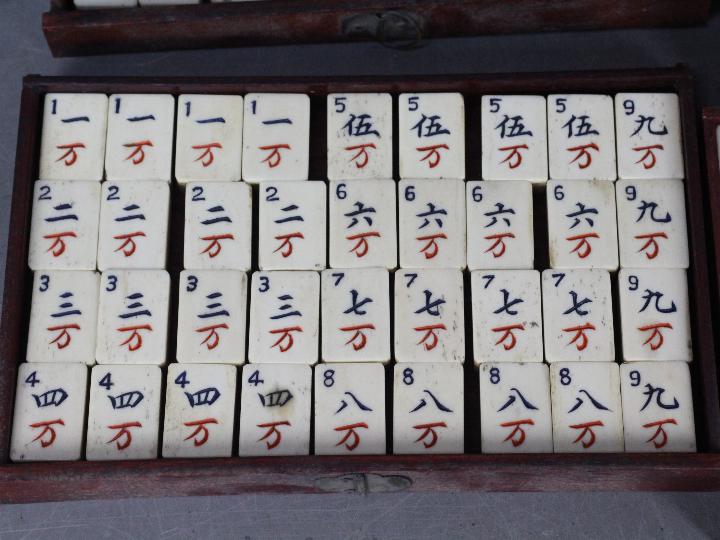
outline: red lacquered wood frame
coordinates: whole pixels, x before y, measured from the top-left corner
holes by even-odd
[[[720,489],[720,406],[711,313],[701,171],[698,153],[698,131],[692,77],[685,68],[646,70],[536,74],[327,78],[84,78],[26,77],[23,87],[0,338],[0,489],[0,502],[29,502],[53,500],[275,492],[280,493],[495,490],[504,491],[599,490],[677,490],[700,491]],[[478,454],[476,397],[466,399],[466,454],[453,456],[407,456],[250,458],[159,460],[139,462],[10,463],[8,457],[17,366],[25,354],[32,276],[26,265],[33,184],[37,176],[43,101],[46,92],[195,93],[242,94],[249,92],[303,92],[311,95],[311,178],[324,178],[326,170],[325,122],[325,93],[346,92],[460,91],[465,95],[468,127],[478,122],[481,94],[615,93],[622,91],[670,91],[679,94],[686,173],[685,187],[691,260],[689,279],[694,360],[691,364],[698,454],[488,455]],[[466,138],[468,178],[479,178],[480,156],[479,129],[469,130]],[[176,291],[178,270],[182,262],[182,242],[171,243],[169,267]],[[182,191],[173,183],[172,224],[182,223]],[[475,376],[473,366],[466,366],[466,387]],[[171,314],[170,336],[175,325]]]
[[[528,0],[425,0],[420,2],[404,0],[288,0],[135,8],[74,10],[72,0],[52,0],[50,11],[43,16],[43,29],[53,56],[75,56],[112,53],[283,44],[361,41],[376,40],[392,46],[410,47],[432,38],[528,32],[689,25],[702,23],[709,18],[710,0]]]

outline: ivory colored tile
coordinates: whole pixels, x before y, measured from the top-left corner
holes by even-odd
[[[247,277],[244,272],[231,270],[186,270],[180,273],[177,342],[177,360],[181,363],[208,363],[241,364],[245,362],[245,339],[247,300]]]
[[[571,362],[551,364],[550,369],[554,447],[555,452],[581,453],[622,452],[624,448],[622,409],[620,391],[619,368],[615,362]]]
[[[175,151],[175,177],[180,184],[198,181],[220,181],[227,182],[241,180],[242,133],[243,129],[243,96],[219,95],[179,95],[178,100],[177,123],[177,135]]]
[[[239,456],[308,455],[309,451],[312,396],[312,370],[309,366],[284,364],[269,364],[265,365],[247,365],[242,368],[242,388],[240,408]]]
[[[100,184],[96,182],[66,181],[37,181],[34,186],[33,203],[28,260],[29,267],[33,270],[95,270],[97,250],[100,201]]]
[[[382,180],[355,180],[353,181],[331,181],[329,185],[329,259],[331,268],[353,268],[382,267],[395,270],[398,259],[397,252],[396,185],[394,181]]]
[[[380,179],[392,179],[392,143],[393,139],[392,126],[392,97],[386,93],[350,93],[346,94],[329,94],[327,98],[328,176],[329,180]]]
[[[42,137],[39,169],[41,178],[45,180],[76,180],[99,181],[103,179],[107,119],[108,97],[103,94],[78,94],[50,93],[45,96]]]
[[[24,461],[62,461],[79,460],[82,456],[85,422],[87,368],[84,364],[40,363],[24,363],[19,366],[10,450],[10,459],[17,462]]]
[[[110,8],[133,7],[137,7],[137,0],[74,0],[75,8],[82,9]]]
[[[172,95],[154,94],[116,94],[109,97],[108,128],[105,161],[106,179],[112,181],[135,180],[158,180],[170,182],[173,151],[173,140],[175,113],[175,99]]]
[[[158,455],[160,408],[162,388],[162,373],[158,366],[129,365],[117,366],[95,366],[91,372],[90,383],[90,397],[86,452],[88,460],[156,459]]]
[[[630,452],[696,452],[696,446],[692,394],[689,368],[685,362],[636,362],[624,364],[620,366],[625,444],[625,451]]]
[[[162,455],[166,458],[194,458],[227,457],[231,456],[232,450],[237,370],[235,366],[215,364],[193,365],[175,363],[168,365]]]
[[[164,365],[166,361],[170,279],[167,272],[163,270],[112,270],[102,273],[100,284],[100,298],[98,314],[98,329],[96,359],[99,364],[133,364]]]
[[[532,269],[534,264],[533,201],[531,183],[522,181],[507,181],[466,182],[467,228],[467,263],[469,269]]]
[[[188,269],[225,269],[250,270],[252,263],[252,195],[250,185],[238,182],[204,182],[187,184],[185,202],[184,257],[184,266]]]
[[[139,0],[140,6],[149,6],[172,5],[176,5],[199,4],[202,0]]]
[[[456,179],[465,179],[465,111],[463,95],[456,93],[421,93],[419,94],[400,94],[398,99],[399,129],[399,173],[401,179],[433,178]]]
[[[464,449],[464,398],[463,367],[459,364],[397,364],[394,368],[393,413],[393,454],[462,454]]]
[[[100,207],[100,221],[98,245],[98,268],[103,271],[110,269],[165,269],[167,254],[170,193],[168,183],[147,181],[109,182],[103,183]]]
[[[246,182],[255,183],[264,180],[308,180],[309,164],[310,101],[308,96],[303,94],[246,94],[245,99],[242,176]]]
[[[385,397],[385,372],[382,365],[373,363],[357,364],[321,364],[314,367],[314,449],[316,455],[341,455],[386,454]]]
[[[95,363],[99,277],[97,273],[89,271],[48,271],[34,273],[32,300],[27,349],[27,361],[34,363],[46,363],[55,362],[68,363],[75,362],[91,365]]]

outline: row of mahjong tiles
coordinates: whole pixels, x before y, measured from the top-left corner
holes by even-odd
[[[520,181],[422,180],[383,180],[262,182],[257,189],[257,243],[253,246],[253,197],[251,185],[241,182],[204,182],[188,184],[185,190],[184,268],[251,270],[253,247],[257,247],[259,269],[265,270],[320,270],[328,266],[338,268],[369,267],[397,268],[411,268],[528,269],[536,266],[533,191],[530,182]],[[80,270],[166,267],[168,244],[182,237],[182,233],[169,230],[170,187],[163,181],[90,182],[86,181],[39,181],[35,183],[28,263],[32,270]],[[550,268],[687,268],[689,264],[683,181],[681,180],[621,180],[615,183],[595,180],[549,181],[546,186],[546,209]]]
[[[518,270],[472,271],[467,295],[462,271],[453,269],[398,270],[393,276],[386,268],[336,270],[255,272],[250,281],[244,272],[231,270],[184,270],[178,280],[177,334],[170,335],[170,276],[165,270],[110,270],[101,275],[87,271],[52,271],[35,273],[26,360],[31,363],[164,364],[171,355],[181,363],[295,363],[313,365],[320,359],[327,362],[466,362],[466,349],[471,343],[473,362],[611,362],[620,357],[625,361],[692,361],[692,353],[687,280],[684,269],[622,269],[618,275],[621,351],[616,351],[610,272],[599,269],[553,270]],[[470,298],[471,317],[465,317],[466,296]],[[177,345],[175,352],[167,346],[169,339]]]
[[[24,364],[20,365],[10,455],[14,461],[78,460],[84,453],[88,460],[155,459],[161,446],[163,458],[230,457],[236,439],[239,456],[303,455],[310,453],[310,436],[314,431],[314,454],[327,455],[385,454],[388,448],[387,437],[391,437],[393,454],[464,453],[466,438],[479,436],[482,453],[554,452],[688,452],[696,449],[689,368],[684,362],[596,363],[580,362],[548,365],[527,363],[483,364],[479,370],[479,418],[465,430],[465,383],[461,364],[397,364],[392,375],[392,402],[386,404],[386,372],[381,364],[322,364],[314,367],[288,364],[245,365],[240,372],[241,393],[236,405],[237,367],[223,364],[194,365],[172,364],[167,368],[162,442],[160,447],[160,418],[163,371],[155,365],[95,366],[90,373],[84,364]]]
[[[310,117],[310,96],[299,94],[200,95],[182,95],[177,98],[167,94],[48,94],[45,101],[39,177],[44,180],[171,180],[173,175],[180,182],[215,180],[224,181],[307,180],[309,175]],[[678,96],[666,93],[623,93],[615,95],[570,94],[543,96],[482,96],[480,125],[467,127],[481,131],[483,180],[529,180],[535,182],[576,179],[683,179],[684,167]],[[460,93],[400,94],[397,99],[399,176],[403,179],[430,178],[465,179],[466,116],[464,98]],[[327,98],[327,178],[331,180],[393,178],[393,97],[389,94],[330,94]]]

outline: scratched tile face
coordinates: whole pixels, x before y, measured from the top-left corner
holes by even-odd
[[[247,296],[247,277],[244,272],[231,270],[186,270],[180,273],[177,342],[177,361],[183,363],[213,363],[242,364],[245,360],[245,339]]]
[[[312,365],[318,361],[319,353],[319,327],[320,277],[318,273],[310,271],[275,271],[271,272],[255,272],[252,277],[251,292],[248,359],[252,363],[296,363]]]
[[[166,182],[152,181],[108,182],[103,183],[100,206],[100,221],[98,245],[98,268],[103,271],[109,269],[160,269],[165,268],[167,253],[170,194],[169,186]]]
[[[620,365],[625,445],[626,452],[696,452],[696,444],[692,396],[689,366],[684,362],[636,362]]]
[[[94,366],[90,378],[90,392],[86,454],[88,460],[156,459],[158,451],[162,374],[159,366],[117,366]]]
[[[395,273],[394,339],[395,343],[395,355],[397,362],[452,362],[463,363],[465,359],[465,344],[463,278],[461,270],[441,269],[420,269],[416,270],[401,270]]]
[[[81,458],[85,423],[85,415],[87,368],[84,364],[60,364],[24,363],[19,365],[10,453],[10,458],[14,461],[62,461],[77,460]]]
[[[622,269],[619,273],[618,280],[619,286],[623,357],[625,361],[659,360],[674,361],[691,361],[692,350],[687,278],[685,269]]]
[[[328,170],[328,180],[377,179],[392,179],[392,99],[390,94],[382,93],[330,94],[327,98]]]
[[[163,270],[112,270],[103,273],[100,282],[100,298],[98,314],[98,332],[96,354],[96,359],[99,364],[135,364],[164,365],[166,362],[169,291],[170,282],[168,273]]]
[[[396,185],[394,181],[380,180],[356,180],[351,182],[339,181],[331,181],[329,185],[329,259],[331,268],[356,268],[379,267],[395,269],[397,264]]]
[[[466,188],[467,224],[467,263],[469,269],[532,269],[534,264],[533,204],[531,183],[522,181],[484,181],[482,182],[467,182]]]
[[[458,93],[422,93],[420,94],[400,94],[398,99],[399,121],[399,173],[401,179],[433,178],[454,179],[465,179],[465,112],[463,96]]]
[[[398,183],[399,213],[399,244],[400,266],[404,268],[452,268],[463,269],[467,266],[466,253],[466,228],[465,189],[464,182],[460,180],[403,180]]]
[[[313,181],[308,183],[286,182],[263,182],[260,187],[259,206],[259,237],[258,258],[260,270],[318,270],[326,268],[326,186],[324,182]]]
[[[202,182],[187,184],[185,198],[184,265],[187,269],[232,269],[248,271],[251,267],[252,207],[251,186],[240,182]]]
[[[548,112],[548,133],[550,178],[558,180],[613,180],[617,179],[613,99],[608,95],[550,95],[547,102]]]
[[[240,411],[239,456],[307,455],[309,451],[311,406],[312,402],[312,368],[304,365],[274,364],[262,365],[244,365],[242,372],[242,387]]]
[[[40,159],[40,178],[47,180],[87,180],[99,181],[103,179],[107,119],[108,97],[103,94],[52,94],[46,94],[43,115],[43,126]]]
[[[464,432],[463,369],[460,364],[399,364],[394,367],[393,414],[393,454],[462,454],[464,449]]]
[[[321,292],[322,304],[322,360],[328,362],[389,362],[391,358],[390,341],[390,333],[389,272],[383,268],[371,268],[369,269],[333,269],[323,271],[321,276],[322,288]]]
[[[308,180],[309,162],[310,101],[308,96],[303,94],[246,94],[245,99],[243,142],[243,161],[242,166],[243,178],[246,182],[255,183],[264,180]]]
[[[347,364],[320,364],[314,367],[314,386],[315,390],[314,407],[314,449],[316,455],[343,455],[386,454],[385,397],[385,372],[382,364]]]
[[[133,180],[162,180],[167,182],[171,181],[175,103],[174,97],[169,95],[118,94],[110,96],[109,105],[107,142],[105,160],[106,179],[112,181]]]
[[[624,448],[622,410],[620,393],[619,366],[613,362],[571,362],[551,364],[550,369],[554,448],[555,452],[582,452],[586,453],[605,452],[622,452]]]
[[[99,274],[89,271],[41,271],[34,274],[31,312],[28,339],[27,362],[77,362],[91,365],[95,363],[95,352],[97,321]]]
[[[668,93],[620,93],[615,96],[615,114],[617,127],[618,169],[619,178],[628,179],[650,178],[661,179],[681,179],[685,177],[681,133],[679,103],[677,95]]]
[[[591,361],[615,361],[615,355],[610,276],[606,270],[594,269],[558,270],[547,269],[542,274],[543,321],[545,356],[547,362]]]
[[[177,135],[175,155],[175,178],[182,184],[193,181],[240,181],[241,175],[242,138],[243,124],[243,98],[239,96],[207,95],[181,95],[178,99],[177,124]]]
[[[618,180],[616,187],[620,259],[621,266],[631,268],[688,268],[689,262],[684,190],[682,180]]]
[[[474,362],[478,365],[484,362],[543,362],[542,316],[540,284],[540,273],[535,270],[499,270],[497,271],[475,271],[471,273]]]
[[[100,184],[96,182],[66,181],[37,181],[34,186],[28,264],[32,270],[94,270],[96,266],[100,201]]]
[[[483,96],[481,108],[482,120],[481,124],[482,136],[482,175],[484,180],[529,180],[535,183],[545,183],[548,178],[547,127],[547,109],[545,96]]]
[[[175,363],[168,365],[162,455],[166,458],[194,458],[229,457],[232,452],[233,428],[234,424],[237,368],[234,366],[215,364],[196,365]]]
[[[480,419],[481,447],[483,453],[544,453],[553,451],[553,442],[549,378],[547,365],[540,363],[504,363],[500,364],[486,363],[481,365],[479,370],[480,386]]]
[[[550,265],[554,268],[603,268],[615,271],[618,267],[618,241],[614,186],[609,182],[593,180],[586,181],[575,180],[571,181],[549,181],[547,185],[547,215]]]

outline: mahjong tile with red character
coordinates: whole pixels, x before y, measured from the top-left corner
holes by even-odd
[[[467,264],[469,269],[532,269],[534,264],[533,204],[532,187],[528,181],[498,181],[466,182],[467,230]]]
[[[390,276],[385,268],[369,268],[367,269],[330,269],[323,271],[321,277],[322,319],[322,360],[329,362],[389,362],[391,358],[390,330],[391,322],[390,315],[389,288]]]
[[[393,403],[393,454],[462,454],[464,450],[464,394],[463,367],[459,364],[397,364],[394,368]]]
[[[483,453],[547,453],[553,451],[553,440],[549,376],[547,365],[540,363],[485,363],[479,367],[479,380],[481,449]]]
[[[98,268],[103,271],[109,269],[160,269],[165,268],[167,255],[170,191],[169,186],[166,182],[154,181],[140,181],[112,182],[108,181],[103,184],[100,206],[100,222],[98,242]]]
[[[554,449],[558,453],[569,453],[622,452],[624,448],[622,410],[620,391],[619,368],[615,362],[570,362],[551,364],[550,369]]]
[[[309,168],[310,97],[303,94],[247,94],[245,98],[242,176],[246,182],[255,183],[265,180],[308,180]]]
[[[141,180],[170,181],[172,167],[175,100],[173,96],[160,94],[119,94],[109,96],[108,127],[105,160],[106,179],[110,181]]]
[[[528,180],[534,183],[545,183],[548,178],[547,111],[546,98],[542,96],[497,95],[482,97],[481,113],[482,117],[481,127],[482,137],[482,176],[484,180]]]
[[[688,364],[684,362],[633,362],[622,364],[620,368],[625,446],[626,452],[696,452],[696,445],[691,380]]]
[[[278,364],[256,364],[244,366],[242,372],[242,389],[239,410],[240,417],[239,438],[239,456],[307,455],[309,452],[312,397],[312,368],[304,365]]]
[[[386,454],[385,392],[385,369],[381,364],[375,363],[356,364],[348,363],[343,364],[332,363],[316,365],[314,369],[314,449],[316,455],[345,455]]]
[[[91,372],[86,454],[88,460],[156,459],[158,455],[160,412],[162,385],[162,374],[159,366],[133,365],[123,365],[103,366],[97,365]]]
[[[610,276],[608,271],[599,269],[580,269],[560,270],[548,269],[542,272],[543,324],[545,357],[547,362],[587,361],[592,362],[615,360],[615,353]]]
[[[91,365],[95,363],[99,278],[99,274],[91,271],[42,271],[34,273],[32,299],[26,358],[28,362],[76,362]]]
[[[403,180],[398,183],[399,213],[399,247],[400,267],[405,268],[452,268],[463,269],[467,266],[466,253],[466,229],[465,186],[462,180],[426,180]]]
[[[386,93],[350,93],[346,94],[329,94],[327,98],[327,116],[328,180],[377,179],[392,179],[392,96]]]
[[[80,459],[82,455],[85,426],[85,413],[87,389],[87,368],[85,364],[73,363],[24,363],[19,366],[10,449],[10,458],[14,461],[67,461]]]
[[[548,114],[548,142],[550,178],[558,180],[613,180],[617,179],[613,99],[606,95],[550,95],[547,102]]]
[[[621,266],[631,268],[689,268],[688,241],[683,180],[670,180],[642,179],[640,180],[619,180],[616,184],[617,212],[620,259]]]
[[[399,119],[398,123],[399,139],[399,174],[402,179],[434,178],[441,179],[465,179],[465,109],[463,96],[459,93],[426,93],[412,94],[406,93],[400,95],[398,99]]]
[[[73,181],[37,181],[34,186],[33,201],[28,258],[28,265],[33,270],[95,270],[97,253],[100,201],[100,186],[99,182]]]
[[[623,360],[628,361],[647,361],[654,360],[677,361],[690,361],[692,357],[692,348],[687,277],[684,269],[624,269],[620,271],[618,277],[620,302]]]
[[[615,96],[615,114],[617,129],[618,178],[627,179],[651,178],[660,179],[681,179],[685,177],[678,95],[670,93],[620,93]]]
[[[445,269],[418,269],[416,270],[400,270],[395,273],[394,286],[394,351],[397,362],[452,362],[463,363],[465,359],[465,343],[463,277],[461,270]]]
[[[259,225],[258,258],[259,268],[263,270],[320,270],[325,268],[327,259],[326,246],[326,183],[319,181],[301,183],[286,181],[284,182],[264,182],[260,185],[259,196]]]
[[[595,180],[582,180],[556,181],[547,182],[547,215],[550,267],[555,268],[603,268],[615,271],[618,267],[618,241],[614,186],[610,182]]]
[[[471,272],[473,346],[475,363],[478,365],[484,362],[543,362],[542,316],[540,278],[539,272],[535,270],[489,270]]]
[[[180,273],[177,340],[177,360],[181,363],[209,363],[242,364],[245,360],[245,339],[247,300],[247,277],[244,272],[233,270],[186,270]]]
[[[98,329],[96,353],[96,359],[99,364],[133,364],[164,365],[166,361],[170,278],[165,270],[110,270],[102,274],[100,282],[100,297],[98,313]]]
[[[312,271],[273,271],[269,272],[255,272],[252,277],[250,293],[250,318],[248,338],[248,360],[252,363],[298,363],[312,365],[316,363],[319,357],[320,275]]]
[[[395,269],[397,265],[396,185],[394,181],[382,180],[355,180],[351,181],[331,181],[329,185],[329,259],[331,268],[356,268],[379,267]]]
[[[166,458],[191,458],[230,457],[232,451],[235,410],[237,367],[218,364],[179,364],[175,363],[168,366],[167,376],[162,455]]]
[[[107,120],[108,98],[103,94],[83,94],[49,93],[45,97],[39,171],[40,177],[45,180],[75,180],[102,181],[104,174],[104,163]]]
[[[247,271],[251,268],[252,206],[251,186],[240,182],[199,182],[186,185],[185,202],[184,254],[184,266],[188,269],[234,269]]]

